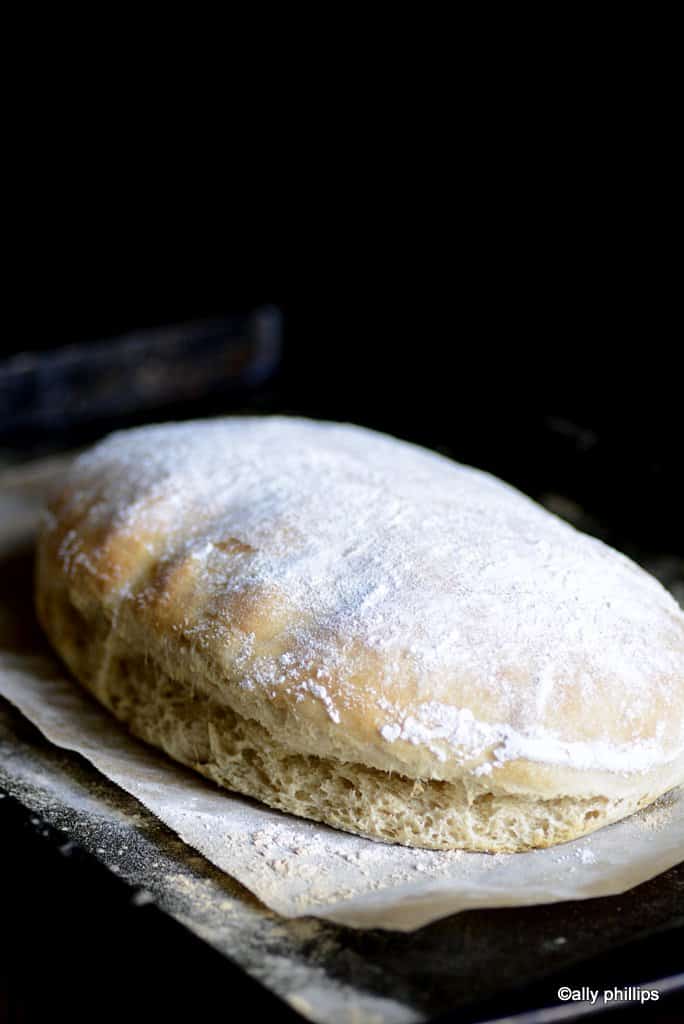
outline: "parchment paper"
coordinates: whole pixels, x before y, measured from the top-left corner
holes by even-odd
[[[33,615],[31,598],[32,544],[38,516],[48,490],[59,482],[66,460],[57,459],[4,473],[0,479],[0,694],[13,703],[53,743],[81,754],[106,776],[136,798],[198,852],[247,887],[270,908],[287,917],[312,915],[354,927],[411,931],[434,920],[468,908],[518,906],[612,895],[626,890],[679,863],[684,855],[684,789],[676,790],[645,811],[583,839],[550,849],[515,855],[489,855],[424,851],[380,844],[274,811],[252,801],[223,791],[134,739],[69,678],[42,640]]]

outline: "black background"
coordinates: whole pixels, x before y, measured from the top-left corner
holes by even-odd
[[[85,179],[51,184],[48,195],[36,187],[11,244],[4,340],[8,353],[100,338],[140,327],[218,315],[272,302],[284,310],[286,338],[283,371],[263,398],[263,407],[364,423],[446,450],[459,459],[494,471],[530,492],[553,491],[571,497],[649,547],[683,552],[680,507],[683,400],[680,296],[670,212],[665,203],[668,165],[648,176],[634,166],[605,168],[594,153],[590,170],[576,159],[563,168],[541,163],[532,175],[520,169],[476,168],[446,191],[443,182],[420,181],[410,194],[390,176],[362,191],[338,183],[326,190],[319,179],[300,182],[297,192],[275,191],[269,178],[226,183],[231,196],[209,197],[195,179],[179,196],[164,179],[142,181],[132,196],[111,180],[100,188]],[[207,411],[232,411],[237,403],[229,398]],[[202,407],[182,410],[181,415],[202,415]]]

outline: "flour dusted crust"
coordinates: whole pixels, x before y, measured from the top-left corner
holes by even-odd
[[[276,417],[226,419],[149,427],[113,434],[76,461],[64,489],[46,515],[38,549],[36,605],[43,628],[75,676],[133,732],[219,783],[282,809],[382,840],[432,848],[512,851],[571,839],[625,816],[684,780],[684,614],[660,584],[625,557],[561,521],[509,486],[488,475],[425,450],[358,427]]]

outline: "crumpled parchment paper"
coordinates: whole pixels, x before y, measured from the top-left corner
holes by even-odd
[[[422,851],[377,843],[277,812],[218,788],[128,735],[124,728],[72,681],[42,640],[31,608],[32,545],[39,513],[49,489],[57,485],[67,461],[59,458],[5,472],[0,478],[0,695],[12,702],[51,742],[85,756],[97,769],[136,798],[199,853],[239,881],[275,912],[290,917],[313,915],[354,927],[409,931],[463,909],[525,905],[592,898],[620,893],[678,864],[684,856],[684,789],[675,790],[641,813],[585,838],[549,849],[513,855]]]

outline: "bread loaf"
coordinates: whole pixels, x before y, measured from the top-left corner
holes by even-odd
[[[36,601],[40,620],[53,645],[77,679],[135,734],[218,783],[277,808],[387,842],[439,849],[514,851],[566,841],[624,817],[684,780],[684,613],[659,583],[624,556],[566,524],[505,483],[429,451],[359,427],[276,417],[222,419],[141,428],[113,434],[76,460],[63,491],[47,511],[38,547]]]

